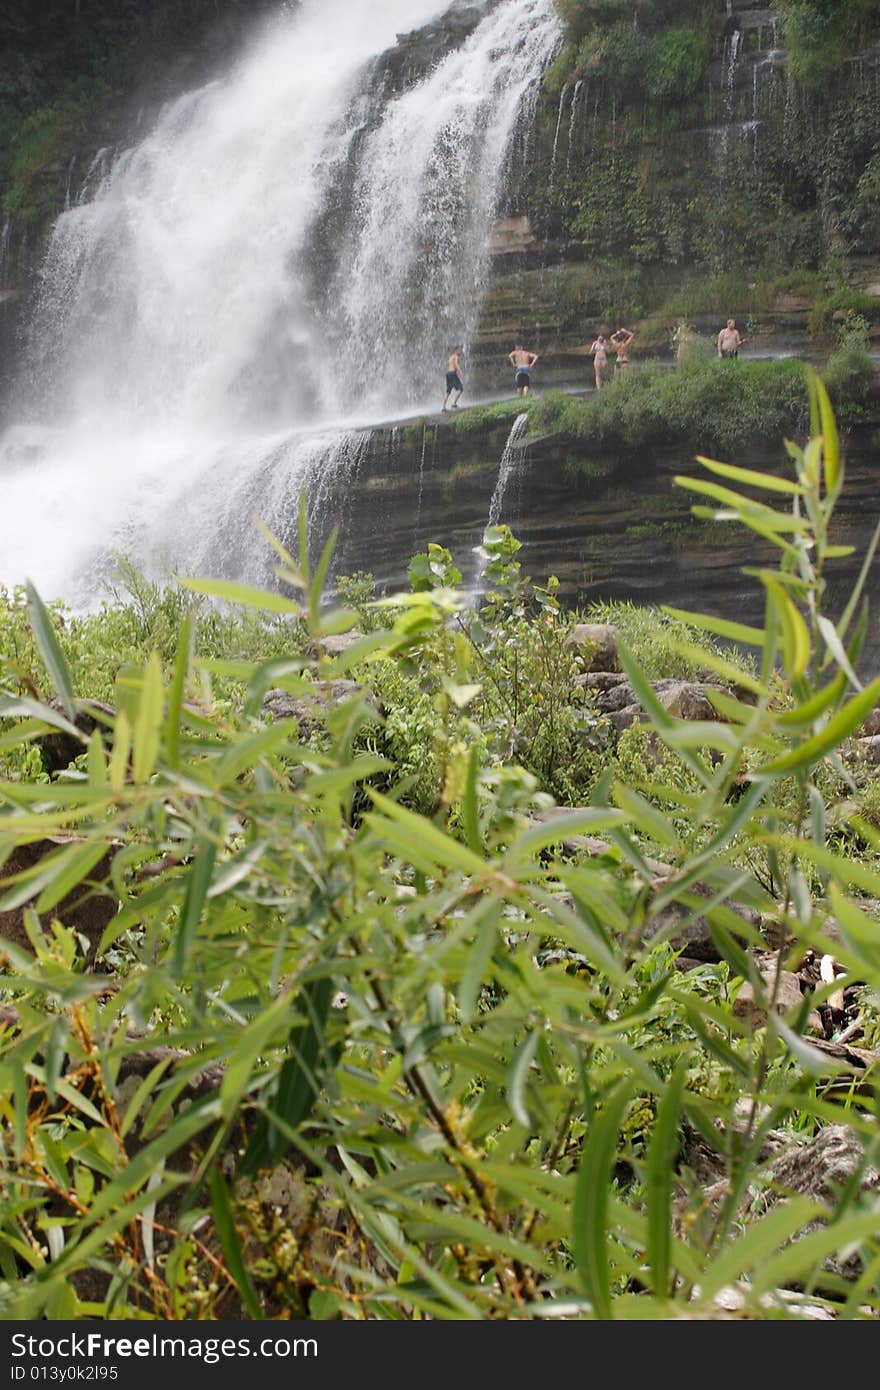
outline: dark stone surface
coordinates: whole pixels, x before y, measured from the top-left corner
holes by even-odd
[[[47,924],[53,918],[83,934],[89,941],[89,962],[93,961],[101,935],[118,910],[118,900],[107,893],[103,885],[109,877],[113,854],[109,851],[91,872],[87,881],[79,885],[54,908],[43,915],[42,921]],[[69,841],[45,839],[16,847],[0,870],[0,876],[6,878],[34,867],[47,855]],[[29,952],[33,950],[24,926],[24,912],[33,902],[14,909],[0,912],[0,939]]]
[[[674,484],[674,475],[703,472],[687,453],[668,446],[625,451],[597,460],[559,434],[525,441],[508,482],[501,516],[522,542],[522,570],[540,584],[557,575],[564,604],[584,606],[598,599],[630,600],[640,604],[665,604],[758,625],[763,624],[764,594],[759,580],[742,574],[743,567],[775,562],[775,552],[742,526],[703,523],[691,516],[692,495]],[[461,430],[440,417],[374,431],[356,477],[348,477],[328,508],[325,524],[341,523],[335,566],[337,574],[367,568],[388,588],[408,588],[405,569],[411,556],[432,541],[450,547],[467,585],[476,586],[480,566],[477,555],[512,420],[490,421],[474,430]],[[867,422],[853,429],[847,439],[847,479],[836,510],[834,542],[855,546],[853,557],[835,561],[829,575],[828,610],[844,605],[876,525],[876,460],[880,428]],[[788,475],[789,466],[781,441],[738,449],[734,462]],[[880,604],[872,601],[861,671],[869,674],[880,657]],[[868,598],[877,600],[880,577],[875,566],[868,580]]]
[[[54,729],[37,740],[45,771],[50,774],[65,770],[73,761],[85,751],[85,744],[73,735],[59,729]],[[110,733],[116,713],[112,705],[94,700],[80,700],[77,704],[77,712],[73,722],[87,740],[96,728],[100,730],[106,745],[111,742]],[[64,714],[63,708],[59,701],[52,701],[52,707]]]

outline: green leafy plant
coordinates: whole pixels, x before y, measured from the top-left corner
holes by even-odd
[[[0,781],[0,850],[5,866],[0,913],[19,913],[20,935],[6,938],[0,1066],[0,1304],[8,1318],[560,1318],[800,1317],[806,1303],[845,1318],[878,1315],[876,1200],[861,1181],[878,1156],[871,1069],[820,1045],[810,1019],[840,985],[820,978],[793,1002],[781,986],[809,948],[866,990],[880,989],[877,924],[864,897],[880,898],[880,872],[828,843],[825,768],[847,775],[848,742],[880,695],[856,675],[866,621],[863,592],[875,545],[841,613],[826,613],[829,577],[845,550],[830,538],[845,471],[828,394],[810,378],[811,441],[791,450],[790,477],[703,459],[706,476],[680,478],[715,524],[744,526],[774,549],[779,563],[750,572],[766,597],[763,627],[672,611],[672,637],[715,677],[713,719],[679,720],[664,708],[632,648],[620,642],[621,662],[664,754],[647,789],[607,773],[582,807],[551,806],[516,759],[493,754],[491,711],[506,711],[518,677],[504,638],[528,618],[529,595],[508,529],[488,533],[480,613],[468,613],[449,554],[432,547],[414,568],[415,591],[384,600],[395,620],[328,659],[322,639],[353,628],[357,614],[322,605],[330,546],[311,569],[303,509],[297,560],[275,541],[279,589],[265,592],[222,581],[186,580],[188,590],[303,626],[303,651],[247,660],[193,655],[193,615],[183,615],[173,665],[155,650],[119,680],[116,718],[89,733],[63,642],[36,593],[29,593],[32,636],[61,707],[11,689],[1,702],[6,750],[60,729],[81,746],[81,765],[40,784]],[[391,760],[367,749],[370,673],[388,663],[433,686],[445,739],[443,788],[428,816],[406,807]],[[854,1158],[847,1177],[804,1188],[780,1164],[826,1133]],[[535,662],[563,660],[545,647],[561,620],[552,583],[537,598]],[[713,952],[702,966],[680,973],[680,932],[700,927]],[[261,712],[267,689],[291,696],[291,712],[268,721]],[[71,903],[104,904],[96,939]],[[355,673],[359,686],[331,706],[326,684]],[[214,701],[213,682],[234,677],[241,699]],[[39,841],[44,853],[23,867],[19,855]]]

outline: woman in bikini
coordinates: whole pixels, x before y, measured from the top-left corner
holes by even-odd
[[[596,389],[601,390],[604,384],[607,365],[607,340],[600,332],[588,351],[594,360],[594,366]]]

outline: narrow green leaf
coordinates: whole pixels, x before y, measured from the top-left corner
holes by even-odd
[[[194,592],[205,594],[231,603],[266,611],[300,617],[302,613],[301,604],[274,592],[232,581],[187,578],[179,581]]]
[[[804,490],[801,486],[786,479],[748,468],[729,465],[698,455],[697,461],[714,473],[727,478],[770,491],[801,496]]]
[[[842,1218],[804,1236],[769,1259],[765,1258],[755,1270],[752,1281],[753,1291],[756,1297],[767,1291],[784,1287],[792,1282],[807,1283],[814,1270],[829,1256],[845,1249],[853,1244],[865,1241],[877,1242],[877,1213],[874,1211]]]
[[[120,1137],[124,1139],[136,1123],[147,1100],[151,1097],[164,1073],[171,1065],[172,1059],[170,1055],[160,1059],[143,1079],[129,1101],[124,1115],[120,1124]]]
[[[161,667],[158,653],[154,650],[150,655],[145,669],[139,697],[133,733],[133,776],[135,783],[142,784],[147,781],[154,771],[158,754],[163,711],[164,694]]]
[[[74,844],[65,849],[53,863],[53,874],[36,903],[36,912],[41,913],[48,912],[63,900],[78,885],[87,877],[92,869],[103,859],[107,852],[107,845],[103,841],[96,843]]]
[[[466,840],[471,850],[482,857],[483,849],[480,827],[477,789],[480,755],[476,744],[471,750],[468,760],[467,775],[462,804],[462,817]]]
[[[313,630],[317,630],[320,625],[320,605],[324,584],[338,536],[339,526],[334,526],[323,550],[310,585],[309,594],[309,613]]]
[[[863,686],[852,666],[836,628],[830,619],[820,614],[817,617],[817,623],[828,650],[855,690],[861,690]]]
[[[823,453],[825,485],[827,494],[832,497],[836,496],[843,480],[839,438],[833,409],[824,383],[819,376],[815,374],[815,387],[819,410],[823,443]]]
[[[90,784],[97,788],[105,788],[108,784],[108,763],[105,751],[103,739],[99,730],[94,729],[89,739],[87,762],[88,775]]]
[[[592,836],[601,831],[628,824],[630,819],[626,812],[615,808],[597,807],[564,813],[537,824],[517,837],[507,851],[503,863],[511,866],[521,861],[535,858],[543,849],[578,835]]]
[[[210,885],[217,852],[217,847],[213,839],[203,835],[199,839],[193,863],[188,873],[185,893],[175,940],[174,957],[174,974],[178,979],[183,975],[192,942],[195,936]]]
[[[663,844],[678,848],[680,843],[679,838],[667,816],[663,815],[654,805],[639,793],[619,781],[614,783],[613,794],[614,801],[627,815],[638,830],[654,839],[659,844]]]
[[[812,724],[825,713],[827,709],[836,704],[847,688],[847,678],[841,671],[830,683],[791,710],[787,710],[776,716],[776,723],[784,729],[806,727]]]
[[[602,1109],[591,1121],[582,1150],[575,1190],[572,1237],[574,1259],[580,1282],[591,1302],[598,1320],[611,1320],[613,1315],[608,1248],[608,1203],[620,1129],[632,1092],[632,1081],[624,1080],[606,1098]]]
[[[788,1201],[779,1203],[766,1212],[740,1236],[719,1250],[709,1261],[700,1281],[699,1301],[704,1306],[710,1305],[722,1289],[735,1283],[744,1276],[752,1276],[763,1267],[767,1260],[808,1223],[823,1213],[824,1208],[812,1199],[802,1196],[795,1196]]]
[[[381,816],[371,814],[368,819],[372,828],[380,835],[392,841],[396,849],[405,859],[410,851],[419,851],[436,865],[450,869],[457,868],[468,874],[480,874],[486,872],[489,867],[481,857],[443,832],[426,819],[408,810],[369,788],[372,798]]]
[[[182,621],[177,637],[177,648],[174,672],[169,694],[165,728],[166,755],[171,769],[177,771],[180,765],[180,730],[181,714],[186,686],[192,655],[192,621],[188,614]]]
[[[126,780],[131,742],[131,726],[125,710],[118,712],[115,723],[109,769],[110,782],[114,796],[118,799],[123,795]]]
[[[848,1069],[845,1064],[840,1063],[811,1045],[809,1041],[796,1032],[774,1009],[768,1016],[768,1027],[778,1035],[788,1051],[802,1069],[810,1075],[817,1077],[832,1075]]]
[[[76,712],[73,685],[66,659],[57,638],[51,617],[32,583],[28,580],[25,586],[30,621],[38,649],[45,665],[53,688],[58,696],[69,719],[74,720]]]
[[[676,728],[680,723],[671,716],[661,703],[637,662],[623,642],[618,643],[618,652],[620,663],[645,711],[662,739],[667,732]],[[695,758],[688,749],[682,749],[678,751],[681,759],[694,775],[703,787],[708,788],[711,779],[699,759]]]
[[[212,769],[211,778],[216,788],[224,787],[255,765],[261,759],[271,757],[294,738],[294,731],[290,721],[282,720],[234,742],[223,754]]]
[[[280,1070],[275,1092],[251,1139],[242,1162],[242,1172],[252,1173],[280,1159],[290,1141],[289,1136],[296,1133],[311,1111],[319,1094],[323,1077],[330,1072],[337,1059],[339,1049],[328,1045],[326,1030],[333,988],[330,976],[324,976],[308,983],[302,991],[298,1003],[306,1015],[305,1021],[296,1024],[290,1032],[287,1044],[288,1055]]]
[[[252,1319],[259,1321],[264,1317],[245,1263],[244,1255],[227,1187],[220,1166],[216,1164],[211,1167],[208,1178],[216,1231],[230,1272],[246,1309]]]
[[[297,562],[260,518],[256,514],[252,514],[252,520],[254,524],[283,562],[285,567],[290,573],[298,588],[305,589],[306,585]]]
[[[685,1055],[679,1060],[663,1091],[647,1156],[645,1175],[647,1192],[648,1230],[648,1258],[655,1296],[662,1298],[670,1297],[671,1289],[670,1248],[675,1217],[673,1207],[673,1185],[679,1145],[679,1126],[686,1078],[691,1061],[690,1055]]]
[[[736,699],[719,690],[710,688],[706,690],[706,695],[711,704],[723,718],[732,724],[742,727],[750,724],[755,720],[757,713],[757,706]]]
[[[677,750],[711,748],[730,752],[739,751],[741,740],[737,733],[727,724],[714,721],[690,720],[677,720],[675,725],[664,731],[663,738],[666,745]]]
[[[534,1121],[526,1102],[526,1091],[530,1071],[540,1037],[539,1031],[535,1030],[526,1035],[514,1054],[508,1070],[506,1091],[508,1103],[514,1119],[527,1130],[533,1129]]]
[[[497,939],[497,925],[501,910],[500,899],[491,899],[488,904],[489,910],[479,925],[462,973],[458,989],[458,1006],[463,1022],[470,1023],[474,1017],[480,993]]]
[[[878,678],[840,709],[823,730],[758,770],[756,775],[770,775],[792,771],[815,762],[835,748],[861,724],[880,699],[880,678]]]
[[[807,521],[790,513],[778,512],[765,504],[751,500],[731,490],[704,480],[686,475],[677,475],[674,480],[676,484],[688,490],[713,498],[732,509],[750,528],[756,522],[770,535],[776,532],[804,533],[807,529]]]

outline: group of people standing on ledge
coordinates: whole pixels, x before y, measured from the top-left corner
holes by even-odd
[[[629,366],[629,350],[635,338],[634,331],[622,326],[611,335],[598,334],[588,350],[593,359],[596,390],[601,390],[605,385],[610,351],[615,353],[614,369],[615,374]],[[531,371],[539,359],[538,354],[527,349],[519,341],[507,358],[514,371],[514,388],[517,396],[528,396],[531,385]],[[452,408],[457,408],[464,388],[461,372],[463,345],[456,345],[447,359],[446,392],[441,413],[445,413],[449,407],[450,397],[454,397],[451,403]],[[740,335],[734,319],[729,319],[717,336],[716,349],[718,358],[735,358],[747,340]],[[680,324],[674,338],[677,365],[681,363],[686,341],[691,337],[688,325]]]

